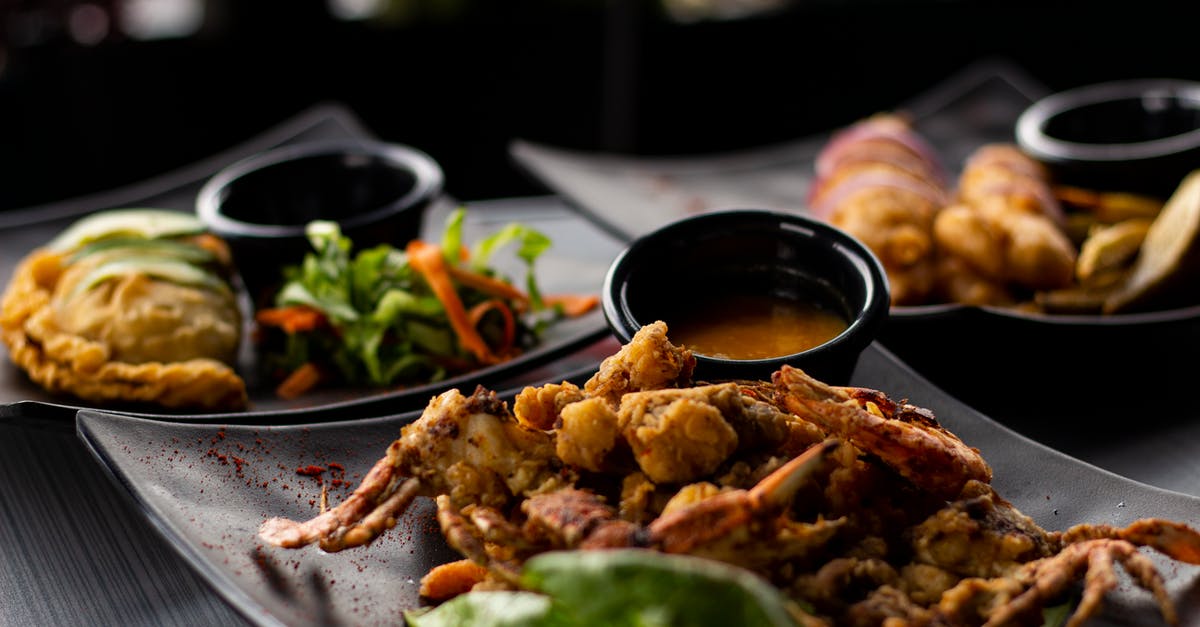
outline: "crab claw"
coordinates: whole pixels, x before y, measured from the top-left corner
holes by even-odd
[[[353,494],[337,506],[309,520],[301,522],[276,517],[267,520],[260,526],[259,537],[268,544],[288,548],[296,548],[319,542],[322,549],[331,552],[365,544],[394,524],[395,517],[401,513],[418,493],[421,484],[415,479],[399,480],[395,472],[395,467],[389,457],[385,457],[376,463]]]
[[[991,470],[978,451],[938,424],[932,413],[893,401],[873,390],[830,386],[811,377],[800,369],[785,365],[772,375],[776,403],[801,418],[875,456],[918,487],[940,497],[955,498],[971,480],[991,483]]]
[[[825,457],[841,443],[835,439],[830,439],[811,447],[773,472],[748,491],[740,490],[723,493],[690,506],[664,515],[649,525],[650,543],[669,553],[687,553],[700,546],[729,534],[734,530],[747,525],[756,519],[764,519],[778,514],[788,505],[798,489],[821,464]]]
[[[1069,529],[1062,534],[1062,540],[1067,544],[1094,539],[1121,539],[1139,546],[1148,546],[1175,560],[1191,564],[1200,564],[1200,532],[1184,524],[1160,519],[1144,519],[1135,522],[1124,528],[1119,528],[1108,525],[1078,525]]]
[[[1039,614],[1038,610],[1049,600],[1058,596],[1077,579],[1080,573],[1085,573],[1083,597],[1066,623],[1068,627],[1078,627],[1099,611],[1104,594],[1118,586],[1118,578],[1114,569],[1118,562],[1137,585],[1152,593],[1158,603],[1164,621],[1171,625],[1177,624],[1178,618],[1162,579],[1149,558],[1139,552],[1134,544],[1125,540],[1100,538],[1087,540],[1069,545],[1056,555],[1025,564],[1016,577],[1027,585],[1024,591],[996,609],[985,623],[985,627],[999,627],[1012,624],[1021,617]]]

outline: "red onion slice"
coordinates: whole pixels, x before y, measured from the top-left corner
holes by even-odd
[[[815,164],[816,179],[819,181],[829,177],[838,167],[840,159],[847,148],[857,142],[872,139],[883,139],[896,142],[909,150],[928,163],[938,185],[943,185],[946,179],[945,170],[934,150],[904,122],[893,115],[866,119],[836,133],[818,155]]]
[[[815,184],[810,190],[809,199],[809,208],[813,215],[821,219],[828,220],[836,207],[853,194],[868,188],[888,188],[904,190],[915,194],[927,200],[939,209],[947,203],[946,194],[942,189],[930,183],[924,182],[896,170],[866,169],[847,176],[825,189]]]

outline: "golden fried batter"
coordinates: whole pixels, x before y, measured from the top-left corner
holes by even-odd
[[[655,483],[677,483],[691,481],[712,473],[737,447],[737,434],[715,405],[687,395],[664,395],[660,392],[641,392],[627,395],[622,401],[619,416],[623,432],[642,471]],[[734,394],[738,394],[736,386],[731,386]]]
[[[73,268],[64,254],[40,248],[19,263],[0,303],[0,336],[7,345],[12,362],[25,371],[31,380],[52,392],[70,394],[93,403],[149,403],[171,408],[196,408],[204,410],[229,410],[245,407],[247,397],[244,383],[231,366],[240,337],[240,315],[233,295],[151,279],[144,275],[127,275],[91,289],[74,289],[84,268]]]
[[[557,430],[556,453],[563,462],[588,470],[600,472],[605,469],[607,457],[617,445],[621,433],[617,415],[602,399],[592,398],[578,401],[564,407],[561,412],[561,425]]]
[[[598,372],[585,384],[585,391],[588,396],[604,398],[614,408],[619,406],[622,396],[629,392],[679,387],[689,383],[695,366],[695,358],[690,351],[675,346],[667,340],[667,325],[661,321],[657,321],[640,329],[633,339],[616,353],[603,361]]]

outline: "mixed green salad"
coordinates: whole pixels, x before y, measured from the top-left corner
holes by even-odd
[[[357,251],[335,222],[313,221],[305,229],[312,248],[300,264],[284,269],[285,282],[270,307],[256,313],[269,372],[282,381],[276,391],[283,397],[296,397],[323,382],[370,386],[387,386],[415,382],[425,383],[511,359],[536,343],[544,327],[560,317],[579,314],[595,306],[595,297],[547,297],[539,290],[534,270],[535,261],[550,247],[552,241],[539,231],[513,222],[469,247],[462,241],[465,209],[460,208],[448,215],[440,242],[413,240],[402,249],[386,244]],[[490,265],[497,250],[512,245],[526,269],[523,289],[501,275]]]

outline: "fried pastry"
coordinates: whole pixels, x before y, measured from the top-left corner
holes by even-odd
[[[151,404],[172,409],[237,410],[247,405],[246,385],[234,368],[243,322],[230,279],[233,271],[229,253],[223,241],[203,232],[203,226],[191,215],[151,208],[105,211],[83,218],[47,244],[29,253],[19,262],[0,301],[0,335],[14,364],[24,370],[32,381],[54,393],[69,394],[94,404]]]

